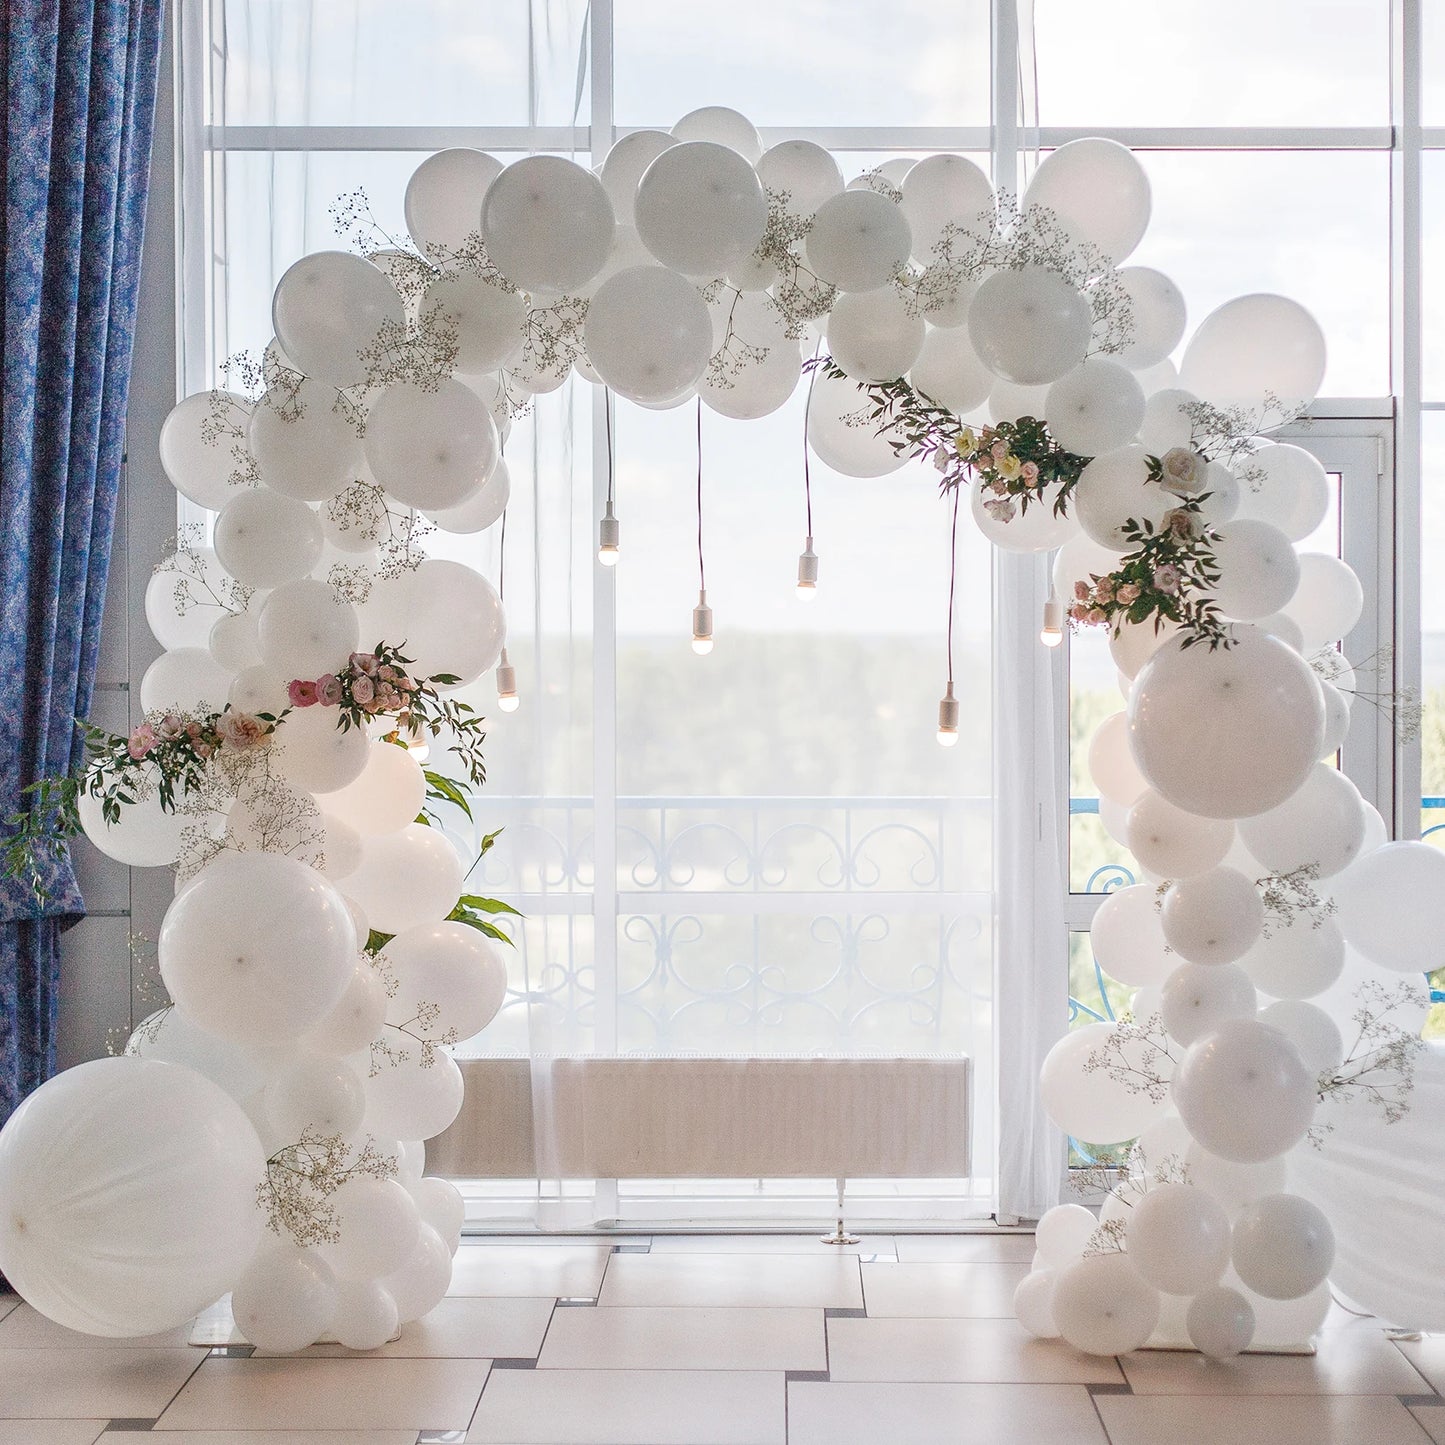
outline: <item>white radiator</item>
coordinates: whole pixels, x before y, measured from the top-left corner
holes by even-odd
[[[557,1174],[566,1178],[963,1178],[970,1174],[970,1060],[965,1057],[889,1059],[563,1058],[543,1064],[551,1070]],[[427,1145],[427,1171],[459,1178],[534,1178],[536,1171],[530,1060],[459,1060],[468,1087],[463,1111],[452,1127]]]

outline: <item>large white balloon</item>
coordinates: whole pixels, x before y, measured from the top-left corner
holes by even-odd
[[[453,534],[468,535],[483,531],[498,521],[510,502],[511,490],[511,477],[505,458],[499,455],[488,481],[468,499],[455,507],[431,511],[426,515],[441,531]]]
[[[1174,1075],[1173,1097],[1186,1126],[1203,1147],[1224,1159],[1240,1162],[1261,1162],[1284,1152],[1302,1139],[1313,1121],[1316,1106],[1315,1081],[1292,1043],[1283,1033],[1250,1017],[1228,1020],[1190,1046]]]
[[[994,373],[1005,380],[1028,385],[1039,385],[1056,381],[1084,360],[1090,338],[1091,314],[1087,301],[1061,274],[1033,264],[1021,270],[1000,270],[983,281],[969,305],[968,326],[979,356]]]
[[[661,402],[693,388],[704,375],[712,350],[712,326],[707,306],[695,286],[678,273],[656,265],[641,265],[625,269],[604,282],[592,299],[585,324],[585,341],[589,360],[605,383],[627,398],[644,402]]]
[[[263,665],[279,678],[312,680],[341,668],[358,645],[360,633],[356,609],[349,603],[338,600],[328,584],[308,577],[282,584],[270,592],[258,617],[257,641]]]
[[[1269,396],[1288,407],[1314,400],[1324,376],[1326,360],[1324,335],[1314,317],[1300,304],[1282,296],[1261,293],[1242,296],[1221,305],[1204,319],[1186,348],[1180,370],[1181,386],[1216,406],[1261,409]]]
[[[1151,212],[1151,193],[1148,177],[1132,151],[1116,142],[1098,137],[1070,141],[1044,158],[1024,194],[1024,208],[1042,207],[1054,212],[1065,228],[1080,240],[1094,244],[1116,264],[1131,254],[1144,234]]]
[[[362,445],[353,417],[334,389],[309,377],[267,389],[256,405],[249,424],[248,443],[264,483],[274,490],[302,501],[319,502],[333,497],[361,475],[364,464]]]
[[[214,541],[217,557],[228,573],[246,588],[267,588],[308,575],[320,559],[323,546],[322,526],[314,510],[303,502],[264,487],[239,493],[226,504],[215,524]]]
[[[463,247],[469,236],[479,235],[482,204],[489,186],[502,173],[503,164],[484,152],[461,147],[446,149],[428,157],[419,165],[408,182],[404,198],[404,212],[408,230],[420,247],[434,259],[441,259]]]
[[[401,297],[382,271],[354,253],[326,251],[306,255],[289,267],[277,284],[272,307],[273,333],[290,359],[302,372],[338,389],[361,382],[379,364],[387,336],[399,341],[404,337],[404,309]]]
[[[648,250],[661,264],[689,276],[711,278],[726,273],[749,257],[763,237],[767,220],[767,204],[763,187],[751,165],[732,148],[709,141],[686,141],[662,151],[643,173],[636,192],[635,218],[638,235]]]
[[[429,388],[413,382],[395,382],[376,398],[369,413],[365,443],[367,464],[378,482],[400,502],[425,510],[460,506],[488,481],[500,452],[500,440],[488,409],[473,391],[457,380],[447,379]]]
[[[1445,852],[1421,841],[1390,842],[1361,858],[1331,885],[1338,908],[1337,921],[1346,941],[1374,964],[1399,973],[1425,973],[1442,966],[1442,929],[1445,925]]]
[[[412,662],[408,671],[418,679],[441,675],[455,677],[459,682],[444,685],[450,687],[471,682],[495,665],[506,637],[505,620],[499,596],[488,580],[473,569],[451,559],[427,558],[416,567],[374,586],[360,613],[368,647],[382,640],[399,648]]]
[[[358,946],[355,929],[343,899],[318,871],[281,854],[223,852],[179,891],[166,913],[157,942],[162,979],[178,1007],[204,1029],[241,1044],[275,1043],[295,1038],[321,1021],[339,1000],[351,976]]]
[[[343,882],[344,892],[362,907],[371,926],[378,931],[395,934],[420,925],[438,923],[455,907],[462,888],[461,860],[444,834],[423,824],[411,824],[402,830],[365,839],[361,865]]]
[[[383,741],[368,742],[365,768],[353,783],[337,791],[318,795],[317,804],[326,814],[348,823],[361,835],[370,836],[399,830],[413,822],[424,807],[427,787],[423,769],[407,748]]]
[[[837,299],[827,320],[827,341],[834,361],[854,380],[862,382],[888,381],[903,376],[919,357],[926,336],[923,318],[911,314],[902,296],[893,288],[885,285],[874,290],[849,292]]]
[[[390,1057],[378,1072],[369,1076],[365,1084],[367,1103],[366,1128],[380,1135],[431,1138],[447,1129],[461,1111],[465,1088],[461,1071],[450,1054],[438,1050],[428,1063],[416,1047],[401,1057]]]
[[[606,261],[616,223],[611,203],[601,181],[588,169],[564,157],[537,155],[518,160],[501,172],[488,188],[481,210],[481,232],[490,257],[510,283],[523,289],[550,292],[572,292],[595,276]]]
[[[181,713],[204,713],[221,710],[232,679],[229,671],[218,663],[206,647],[184,647],[165,652],[148,667],[141,680],[140,693],[141,706],[146,713],[170,711]]]
[[[1280,999],[1304,999],[1323,993],[1339,978],[1345,963],[1345,944],[1338,925],[1332,917],[1300,913],[1284,918],[1271,918],[1267,931],[1239,962],[1262,992]]]
[[[1093,458],[1131,443],[1143,419],[1145,403],[1143,391],[1133,374],[1119,363],[1106,359],[1085,360],[1050,386],[1044,409],[1054,441],[1068,451]]]
[[[1208,817],[1243,818],[1267,811],[1295,793],[1319,758],[1324,729],[1324,705],[1312,672],[1302,658],[1285,644],[1251,627],[1236,627],[1232,646],[1212,650],[1172,641],[1161,647],[1137,678],[1128,705],[1133,753],[1146,779],[1162,795],[1186,811]]]
[[[252,409],[250,401],[240,394],[219,390],[197,393],[182,400],[167,414],[159,439],[160,461],[170,483],[186,498],[209,510],[218,510],[238,491],[235,480],[244,474],[250,461],[246,441]]]
[[[804,244],[809,266],[822,281],[845,291],[871,291],[888,284],[906,266],[912,242],[909,224],[900,207],[889,198],[867,190],[846,190],[821,204]]]
[[[384,1277],[404,1263],[414,1246],[421,1223],[413,1200],[402,1184],[393,1179],[351,1175],[334,1192],[328,1200],[336,1214],[339,1239],[322,1246],[321,1253],[341,1280],[364,1281]]]
[[[1147,1066],[1158,1070],[1166,1082],[1172,1066],[1166,1056],[1145,1058],[1153,1052],[1142,1041],[1126,1038],[1115,1024],[1096,1023],[1073,1029],[1055,1044],[1046,1057],[1040,1074],[1040,1099],[1047,1115],[1071,1136],[1095,1144],[1110,1144],[1132,1139],[1167,1109],[1167,1091],[1138,1089],[1122,1077],[1125,1068]],[[1107,1066],[1110,1060],[1120,1066],[1115,1070]]]
[[[1247,1299],[1237,1290],[1222,1285],[1199,1293],[1190,1303],[1186,1317],[1186,1329],[1191,1342],[1203,1355],[1216,1361],[1235,1357],[1250,1345],[1256,1328],[1254,1312]]]
[[[396,1302],[399,1318],[403,1323],[418,1319],[432,1310],[446,1294],[451,1279],[452,1261],[447,1244],[433,1227],[423,1222],[419,1228],[417,1241],[406,1261],[395,1271],[382,1280],[383,1286]]]
[[[110,1337],[143,1336],[179,1327],[232,1286],[257,1246],[263,1222],[254,1197],[264,1178],[264,1157],[254,1129],[238,1105],[212,1081],[181,1065],[125,1056],[87,1062],[54,1077],[26,1097],[0,1132],[0,1270],[32,1306],[68,1329]]]

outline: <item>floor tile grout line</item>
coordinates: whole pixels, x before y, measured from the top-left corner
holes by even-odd
[[[556,1316],[558,1305],[556,1299],[554,1299],[543,1334],[537,1346],[535,1355],[536,1367],[540,1367],[540,1361],[551,1326]]]

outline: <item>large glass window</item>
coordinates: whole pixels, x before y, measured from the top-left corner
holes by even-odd
[[[1034,622],[1005,642],[993,599],[1027,592],[968,525],[960,528],[954,645],[963,737],[950,753],[930,740],[944,667],[950,520],[933,475],[913,466],[872,482],[841,477],[812,462],[813,534],[822,576],[811,606],[792,595],[804,532],[803,390],[762,423],[702,416],[703,550],[717,646],[701,659],[687,645],[698,580],[697,411],[616,407],[612,436],[623,562],[612,572],[593,560],[609,451],[601,392],[573,382],[515,418],[506,451],[514,486],[505,530],[427,542],[505,582],[510,650],[524,697],[518,713],[495,717],[479,826],[506,829],[473,880],[519,906],[511,1003],[471,1051],[526,1053],[544,1016],[555,1052],[952,1053],[972,1056],[978,1088],[976,1205],[994,1198],[995,1040],[1041,1024],[997,1011],[996,970],[1038,967],[1084,1020],[1123,1002],[1095,977],[1084,932],[1101,890],[1129,878],[1132,861],[1102,828],[1081,748],[1100,717],[1122,705],[1108,649],[1096,634],[1075,640],[1057,715],[1029,698]],[[895,156],[1002,145],[1018,121],[1021,154],[998,157],[1026,177],[1040,148],[1110,127],[1139,150],[1153,185],[1154,221],[1134,262],[1166,270],[1183,288],[1193,328],[1218,303],[1248,290],[1281,290],[1310,306],[1327,334],[1329,423],[1414,467],[1414,409],[1390,414],[1389,395],[1417,398],[1399,342],[1422,322],[1403,308],[1401,196],[1392,183],[1389,7],[1364,0],[1158,4],[1038,0],[1012,52],[1005,0],[667,6],[655,0],[424,0],[403,9],[367,1],[216,0],[184,11],[188,49],[209,85],[184,134],[187,389],[215,383],[224,357],[265,347],[274,281],[304,252],[348,243],[330,208],[364,188],[379,233],[402,239],[404,184],[423,156],[446,145],[477,145],[504,160],[545,149],[596,165],[616,135],[714,102],[746,111],[772,139],[803,132],[832,146],[849,176]],[[1073,739],[1070,813],[1054,798],[1065,865],[1022,902],[1055,928],[1038,958],[995,958],[1006,925],[995,858],[1052,812],[1029,794],[1000,807],[994,717]],[[1445,819],[1445,594],[1427,571],[1420,584],[1424,624],[1426,826]],[[1427,557],[1445,546],[1445,428],[1426,410],[1423,539]],[[1412,598],[1414,515],[1378,514],[1397,528],[1402,595]],[[1424,402],[1445,405],[1445,360],[1424,327]],[[1425,155],[1426,235],[1441,231],[1437,153]],[[1415,617],[1397,635],[1398,677],[1414,677]],[[1347,506],[1318,545],[1351,547]],[[1426,265],[1425,309],[1436,315],[1441,281]],[[1440,97],[1426,65],[1426,120]],[[494,712],[489,682],[474,699]]]

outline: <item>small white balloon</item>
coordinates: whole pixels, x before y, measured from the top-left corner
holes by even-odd
[[[638,185],[648,166],[664,151],[679,142],[675,136],[663,131],[644,129],[623,136],[613,144],[602,163],[599,174],[612,205],[619,226],[633,227],[634,207]]]
[[[1163,984],[1175,965],[1164,940],[1155,888],[1146,884],[1136,884],[1110,892],[1095,913],[1090,931],[1090,941],[1096,959],[1110,977],[1128,986],[1151,987]]]
[[[278,282],[272,304],[273,330],[286,354],[302,372],[338,389],[364,381],[390,337],[402,341],[405,331],[403,300],[385,274],[362,257],[347,252],[323,251],[306,255],[291,265]]]
[[[874,290],[848,292],[837,299],[827,320],[827,340],[834,362],[857,382],[889,381],[903,376],[918,358],[924,344],[925,324],[920,316],[912,315],[899,292],[885,285]]]
[[[901,208],[911,227],[914,256],[925,266],[933,259],[945,237],[965,233],[987,235],[993,219],[995,200],[992,185],[983,170],[967,157],[953,154],[935,154],[913,164],[903,178]]]
[[[147,713],[166,712],[203,714],[221,710],[231,684],[231,672],[216,661],[207,647],[185,647],[165,652],[148,667],[141,680],[140,697],[142,709]]]
[[[416,1206],[408,1192],[397,1180],[354,1174],[346,1178],[328,1198],[335,1213],[340,1239],[321,1246],[321,1253],[341,1280],[360,1281],[379,1279],[403,1265],[416,1243],[420,1222]]]
[[[1165,895],[1160,917],[1165,938],[1174,951],[1191,962],[1211,965],[1230,964],[1243,957],[1260,937],[1265,918],[1264,905],[1254,880],[1232,867],[1219,866],[1173,881]]]
[[[1283,804],[1240,823],[1240,838],[1253,856],[1272,873],[1285,875],[1307,867],[1315,878],[1329,878],[1341,872],[1357,858],[1364,842],[1366,821],[1363,801],[1355,785],[1340,769],[1318,762],[1299,789]]]
[[[388,999],[382,979],[369,958],[362,958],[356,965],[338,1001],[322,1019],[301,1038],[302,1046],[320,1053],[337,1056],[358,1053],[379,1036],[383,1027]]]
[[[424,1061],[418,1048],[401,1058],[392,1058],[381,1072],[368,1077],[365,1085],[367,1100],[366,1128],[378,1134],[404,1133],[409,1137],[431,1138],[447,1129],[460,1113],[464,1096],[464,1083],[460,1070],[450,1054],[438,1052],[429,1063]]]
[[[506,996],[507,968],[497,948],[475,929],[454,920],[417,925],[398,934],[386,945],[384,956],[397,988],[388,1006],[388,1021],[397,1026],[406,1024],[423,1009],[435,1015],[435,1027],[442,1032],[454,1031],[458,1040],[466,1040],[481,1032],[500,1010]]]
[[[1078,1204],[1061,1204],[1048,1209],[1040,1218],[1035,1235],[1038,1250],[1049,1267],[1060,1270],[1082,1258],[1099,1225],[1099,1221],[1091,1211]]]
[[[359,902],[374,929],[394,935],[416,926],[440,922],[455,907],[462,888],[462,863],[450,841],[437,830],[417,823],[398,831],[364,839],[362,863],[342,884],[345,894]]]
[[[1159,1290],[1175,1295],[1193,1295],[1218,1283],[1230,1260],[1230,1222],[1222,1206],[1206,1192],[1185,1183],[1162,1183],[1151,1188],[1135,1203],[1126,1227],[1127,1254],[1144,1280]]]
[[[358,645],[360,633],[356,609],[349,603],[338,600],[329,585],[316,579],[304,578],[282,584],[271,591],[259,613],[257,637],[262,664],[279,678],[312,680],[341,668]]]
[[[1013,1313],[1023,1328],[1036,1338],[1045,1339],[1058,1338],[1059,1332],[1053,1316],[1052,1305],[1053,1287],[1058,1274],[1053,1269],[1041,1269],[1032,1272],[1019,1282],[1013,1297]]]
[[[973,411],[987,400],[995,378],[977,355],[965,327],[959,326],[943,329],[932,325],[927,331],[921,349],[910,369],[910,383],[920,394],[960,415]]]
[[[1325,339],[1317,321],[1303,306],[1283,296],[1254,293],[1226,302],[1206,317],[1190,341],[1180,367],[1182,385],[1210,403],[1225,408],[1240,406],[1259,411],[1271,396],[1287,407],[1312,401],[1318,393],[1326,365]]]
[[[1258,1010],[1255,989],[1248,976],[1237,965],[1183,963],[1172,970],[1163,987],[1161,1019],[1170,1037],[1187,1046],[1212,1031],[1228,1019],[1253,1018]]]
[[[1212,546],[1220,577],[1213,589],[1213,597],[1221,612],[1227,617],[1251,620],[1279,612],[1294,594],[1300,578],[1300,564],[1291,542],[1279,529],[1266,522],[1246,518],[1234,520],[1215,528]]]
[[[1164,362],[1182,338],[1186,323],[1186,305],[1182,292],[1168,276],[1149,267],[1133,266],[1120,269],[1116,276],[1130,301],[1131,321],[1127,345],[1113,358],[1136,373],[1145,371]]]
[[[1123,551],[1131,547],[1127,534],[1129,523],[1159,525],[1167,513],[1178,505],[1179,499],[1150,481],[1150,454],[1140,445],[1130,444],[1094,457],[1082,470],[1073,497],[1073,510],[1084,532],[1101,546]]]
[[[265,1107],[275,1129],[288,1140],[299,1140],[307,1130],[323,1137],[348,1137],[360,1127],[365,1113],[365,1095],[358,1072],[339,1059],[313,1055],[302,1055],[274,1076],[264,1090]]]
[[[1198,405],[1198,397],[1180,388],[1170,387],[1153,392],[1146,399],[1144,417],[1139,430],[1139,441],[1151,454],[1162,456],[1174,447],[1190,447],[1194,425],[1188,410]]]
[[[1144,234],[1151,212],[1151,186],[1140,162],[1129,148],[1111,140],[1092,137],[1069,142],[1044,157],[1024,194],[1024,207],[1047,207],[1079,240],[1096,245],[1114,264],[1124,260],[1135,248]]]
[[[766,190],[772,195],[780,198],[789,214],[800,219],[811,218],[821,205],[844,190],[842,174],[831,152],[813,142],[795,139],[781,142],[767,150],[756,163],[757,174]]]
[[[1121,1033],[1118,1024],[1096,1023],[1073,1029],[1053,1046],[1042,1065],[1040,1076],[1040,1099],[1046,1113],[1058,1126],[1077,1139],[1101,1145],[1132,1139],[1164,1112],[1167,1104],[1165,1097],[1153,1098],[1145,1091],[1131,1091],[1115,1075],[1117,1071],[1099,1067],[1099,1061],[1113,1056],[1128,1066],[1143,1064],[1142,1053],[1151,1051],[1145,1043]],[[1168,1059],[1153,1064],[1168,1073]]]
[[[415,680],[441,676],[457,679],[441,685],[449,689],[475,680],[496,664],[507,632],[501,600],[492,584],[476,570],[450,559],[428,558],[412,569],[375,585],[360,611],[359,629],[364,628],[368,647],[383,641],[399,648],[412,662],[407,670]],[[464,617],[465,627],[457,626]]]
[[[378,1349],[397,1334],[399,1320],[397,1304],[392,1296],[375,1280],[361,1281],[342,1281],[339,1286],[336,1310],[331,1332],[342,1346],[355,1351],[369,1351]]]
[[[1340,559],[1324,553],[1307,552],[1299,555],[1299,580],[1295,591],[1282,610],[1298,624],[1303,636],[1303,648],[1306,653],[1333,646],[1352,631],[1362,615],[1364,602],[1363,587],[1353,569]]]
[[[77,799],[79,821],[87,838],[105,855],[131,867],[154,867],[175,864],[180,853],[184,831],[191,821],[188,817],[162,807],[158,793],[159,773],[149,768],[134,803],[121,807],[119,819],[112,823],[105,819],[101,799],[83,787]]]
[[[1050,386],[1044,410],[1055,442],[1066,450],[1090,458],[1130,444],[1143,420],[1145,401],[1142,389],[1132,373],[1117,362],[1105,359],[1085,360]]]
[[[337,1283],[333,1270],[317,1251],[286,1243],[269,1242],[254,1257],[232,1291],[231,1310],[237,1327],[248,1342],[260,1349],[290,1354],[314,1344],[330,1326],[336,1314]]]
[[[504,457],[499,455],[488,481],[467,500],[454,507],[429,512],[426,517],[442,531],[456,535],[472,535],[487,529],[499,520],[510,502],[511,490],[510,472]]]
[[[1245,1286],[1268,1299],[1289,1300],[1303,1298],[1325,1281],[1333,1264],[1335,1249],[1334,1233],[1325,1215],[1315,1204],[1294,1194],[1276,1193],[1248,1204],[1234,1224],[1232,1255],[1234,1266]]]
[[[514,365],[520,358],[526,338],[527,304],[522,294],[489,277],[464,272],[439,276],[428,288],[421,303],[424,316],[434,310],[441,321],[455,330],[457,351],[453,369],[475,375],[494,371]]]
[[[1332,1017],[1319,1007],[1303,1000],[1279,1000],[1260,1012],[1260,1021],[1280,1030],[1294,1043],[1307,1067],[1317,1075],[1334,1070],[1343,1061],[1345,1047],[1341,1030]]]
[[[255,459],[262,481],[273,490],[302,501],[319,502],[333,498],[361,474],[365,460],[355,420],[335,390],[312,378],[295,378],[269,388],[256,404],[248,429],[248,445]]]
[[[750,163],[733,149],[710,141],[685,141],[663,151],[645,170],[638,186],[635,203],[636,230],[644,245],[659,262],[684,275],[710,278],[727,273],[751,255],[763,237],[767,221],[767,205],[763,187]]]
[[[267,588],[308,575],[320,560],[323,544],[322,526],[314,510],[303,502],[263,487],[240,493],[226,504],[215,524],[214,543],[217,557],[228,573],[246,588]]]
[[[1186,1328],[1190,1341],[1199,1352],[1212,1360],[1225,1360],[1235,1357],[1248,1347],[1254,1337],[1255,1325],[1254,1312],[1247,1299],[1235,1289],[1223,1286],[1216,1286],[1197,1295],[1190,1303],[1186,1317]]]
[[[807,416],[807,443],[816,456],[835,471],[850,477],[878,477],[899,470],[907,459],[890,445],[888,429],[879,432],[877,423],[869,420],[865,396],[854,381],[817,375],[811,387]]]
[[[443,259],[459,250],[470,236],[479,235],[481,210],[489,186],[503,170],[502,163],[485,153],[472,148],[447,148],[424,159],[407,183],[404,199],[404,213],[409,233],[422,249],[434,259]]]
[[[365,442],[367,463],[377,481],[401,503],[424,510],[437,510],[462,505],[488,481],[500,453],[500,440],[488,410],[474,392],[457,380],[447,378],[431,387],[404,381],[388,386],[371,405]]]
[[[1375,965],[1399,973],[1427,973],[1440,966],[1440,941],[1445,923],[1445,853],[1428,843],[1412,841],[1391,842],[1362,857],[1331,886],[1338,909],[1337,920],[1345,940]]]
[[[1142,867],[1163,878],[1180,879],[1205,872],[1223,861],[1234,839],[1234,827],[1229,821],[1203,818],[1184,812],[1151,790],[1144,793],[1134,804],[1130,812],[1127,828],[1128,847]]]
[[[1331,495],[1331,483],[1324,467],[1313,454],[1300,447],[1282,443],[1263,445],[1245,461],[1250,484],[1241,493],[1239,515],[1268,522],[1277,527],[1294,543],[1309,536],[1323,523],[1328,512]]]
[[[1327,990],[1339,978],[1345,964],[1345,942],[1334,917],[1302,913],[1282,919],[1272,919],[1268,936],[1262,936],[1239,963],[1261,991],[1278,999],[1300,999],[1313,997]]]
[[[239,394],[218,389],[194,394],[180,401],[168,414],[162,426],[159,441],[160,462],[168,480],[182,496],[210,510],[219,510],[245,483],[251,460],[246,441],[252,409],[251,401]]]
[[[725,146],[736,151],[751,164],[756,164],[762,156],[762,146],[756,127],[740,112],[724,106],[707,106],[686,113],[672,128],[672,135],[680,142],[703,141]]]
[[[404,1323],[418,1319],[435,1308],[446,1294],[451,1281],[452,1261],[447,1244],[430,1225],[423,1223],[419,1228],[417,1240],[410,1254],[400,1267],[382,1280],[383,1286],[397,1303],[399,1319]]]
[[[658,265],[640,265],[623,270],[605,282],[592,299],[585,324],[585,341],[590,362],[607,385],[630,399],[645,402],[665,401],[695,387],[705,372],[712,352],[712,325],[706,304],[697,290],[685,277]]]

